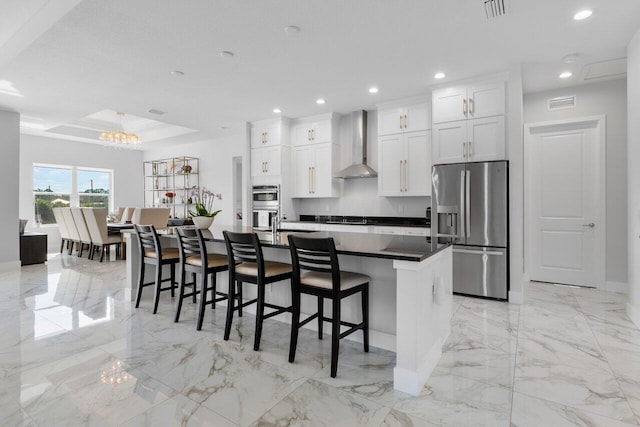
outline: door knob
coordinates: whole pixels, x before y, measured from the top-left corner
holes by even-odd
[[[595,227],[595,223],[591,222],[592,223],[584,224],[583,223],[583,227],[593,228]]]

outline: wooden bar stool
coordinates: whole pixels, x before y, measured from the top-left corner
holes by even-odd
[[[289,362],[294,362],[299,328],[316,318],[318,319],[319,339],[322,339],[322,321],[330,321],[332,325],[331,366],[331,377],[336,377],[339,348],[339,340],[358,330],[363,330],[364,351],[369,352],[368,295],[370,278],[362,274],[345,271],[340,271],[334,240],[330,238],[307,238],[290,235],[288,237],[292,259],[293,273],[291,282],[292,290],[292,318]],[[363,320],[358,324],[342,321],[340,309],[341,299],[361,291],[362,314]],[[316,296],[318,300],[318,311],[300,323],[300,300],[303,293]],[[323,302],[324,298],[332,299],[332,316],[328,318],[323,316]],[[340,333],[341,324],[350,328],[344,332]]]
[[[175,265],[179,262],[180,256],[177,248],[162,248],[158,235],[153,225],[134,225],[137,237],[140,255],[139,283],[135,307],[138,308],[140,303],[143,288],[147,286],[155,285],[154,307],[153,314],[157,314],[160,292],[170,290],[173,298],[177,284],[175,280]],[[155,265],[156,269],[155,282],[144,283],[145,268],[145,264]],[[170,278],[166,279],[162,279],[162,268],[165,264],[170,266]],[[163,289],[160,284],[170,280],[171,286]]]
[[[215,310],[215,303],[228,299],[228,294],[217,291],[217,273],[228,270],[228,260],[226,255],[208,253],[201,230],[193,228],[177,228],[179,248],[181,278],[174,322],[178,322],[180,315],[183,299],[190,297],[196,302],[196,295],[200,293],[200,302],[196,329],[201,331],[206,304],[210,303]],[[196,281],[196,274],[201,274],[201,286],[198,292]],[[185,277],[187,271],[192,273],[192,282],[186,283]],[[185,294],[185,288],[189,286],[192,288],[191,292]],[[212,275],[211,286],[208,285],[208,275]],[[208,291],[212,291],[212,299],[207,299]]]
[[[233,317],[233,312],[237,310],[241,316],[243,307],[253,303],[257,303],[256,312],[256,321],[254,345],[254,351],[259,350],[263,320],[273,317],[284,312],[291,312],[291,307],[283,307],[265,302],[265,285],[291,278],[292,268],[290,264],[264,260],[260,242],[256,233],[236,233],[223,231],[227,250],[229,273],[229,293],[227,317],[225,327],[224,340],[229,340]],[[242,285],[247,282],[257,284],[257,298],[247,302],[242,303]],[[276,310],[265,315],[263,310],[266,307]],[[238,288],[239,298],[236,297],[236,283]],[[236,298],[239,302],[235,304]]]

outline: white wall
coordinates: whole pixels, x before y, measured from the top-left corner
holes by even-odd
[[[637,326],[640,327],[640,167],[637,166],[640,162],[640,29],[630,43],[627,50],[628,65],[627,74],[627,107],[628,117],[631,118],[628,122],[627,161],[628,197],[628,271],[629,297],[627,307],[627,313]]]
[[[613,289],[626,289],[627,277],[627,177],[627,83],[625,79],[616,80],[574,87],[566,89],[527,94],[524,98],[524,121],[528,123],[557,120],[606,114],[606,227],[607,231],[606,248],[606,279]],[[577,108],[552,111],[548,111],[547,104],[549,98],[576,95]]]
[[[426,197],[378,197],[377,178],[357,178],[344,180],[342,197],[332,199],[294,199],[294,218],[289,213],[285,212],[290,220],[298,219],[299,215],[328,215],[379,216],[424,217],[426,207],[430,205],[430,199]],[[353,163],[352,155],[352,124],[350,115],[343,115],[340,121],[339,137],[340,141],[340,169],[348,166]],[[368,111],[368,124],[367,128],[368,138],[368,163],[374,170],[378,171],[377,128],[377,110]],[[359,163],[361,159],[356,159]]]
[[[250,168],[248,153],[249,145],[246,130],[245,133],[207,141],[201,141],[177,146],[145,150],[143,155],[144,161],[154,160],[180,156],[190,156],[199,158],[200,172],[199,179],[200,187],[205,187],[213,192],[222,194],[222,200],[215,200],[214,208],[223,210],[217,216],[215,222],[222,225],[233,225],[235,212],[233,201],[233,157],[243,157],[242,169],[244,177],[243,181],[245,200],[248,186],[250,186],[249,179]]]
[[[19,150],[20,144],[19,123],[20,115],[17,113],[0,110],[0,151],[1,155],[0,180],[3,184],[2,189],[2,203],[0,203],[0,233],[3,237],[3,241],[0,247],[0,271],[6,269],[19,266],[19,236],[18,231],[19,217],[18,212],[19,190],[16,184],[19,180],[20,167],[19,162],[20,154]]]
[[[27,229],[40,232],[46,232],[48,236],[49,251],[59,250],[60,238],[57,226],[43,226],[38,228],[34,219],[33,194],[33,163],[39,163],[109,169],[113,169],[113,194],[114,208],[122,206],[142,206],[143,198],[142,151],[126,150],[101,145],[67,141],[22,134],[20,144],[20,168],[19,185],[20,189],[19,206],[20,218],[29,219]]]

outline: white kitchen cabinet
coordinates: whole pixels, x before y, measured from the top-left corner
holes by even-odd
[[[431,149],[430,132],[423,131],[383,136],[379,137],[379,164],[378,195],[383,196],[429,196],[431,192],[431,164],[430,155]]]
[[[504,82],[500,81],[498,82],[486,82],[465,86],[456,86],[435,90],[432,95],[433,113],[433,124],[503,115],[505,111],[505,95]]]
[[[283,145],[288,145],[289,138],[288,131],[288,122],[284,119],[276,119],[274,120],[265,120],[252,123],[251,128],[251,147],[256,148],[268,146]]]
[[[302,118],[295,121],[292,127],[292,140],[294,146],[317,143],[335,142],[338,140],[337,133],[339,116],[333,113]]]
[[[433,163],[438,164],[482,161],[501,160],[505,158],[505,133],[504,116],[499,116],[477,119],[435,124],[433,128]]]
[[[331,143],[318,144],[297,146],[293,148],[293,160],[294,192],[293,197],[300,198],[310,198],[337,197],[339,194],[339,183],[332,177],[338,164],[337,158],[338,152],[337,147]]]
[[[258,177],[277,176],[281,175],[283,151],[283,147],[279,146],[270,146],[272,147],[257,148],[251,149],[251,174],[253,178]]]
[[[430,105],[427,101],[416,101],[402,105],[396,105],[398,103],[378,105],[378,136],[410,132],[423,131],[431,128]]]

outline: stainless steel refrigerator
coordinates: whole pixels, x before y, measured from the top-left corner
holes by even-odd
[[[503,161],[434,165],[432,173],[433,190],[432,195],[432,238],[442,242],[453,242],[453,292],[462,294],[500,299],[507,299],[509,283],[508,188],[508,161]]]

